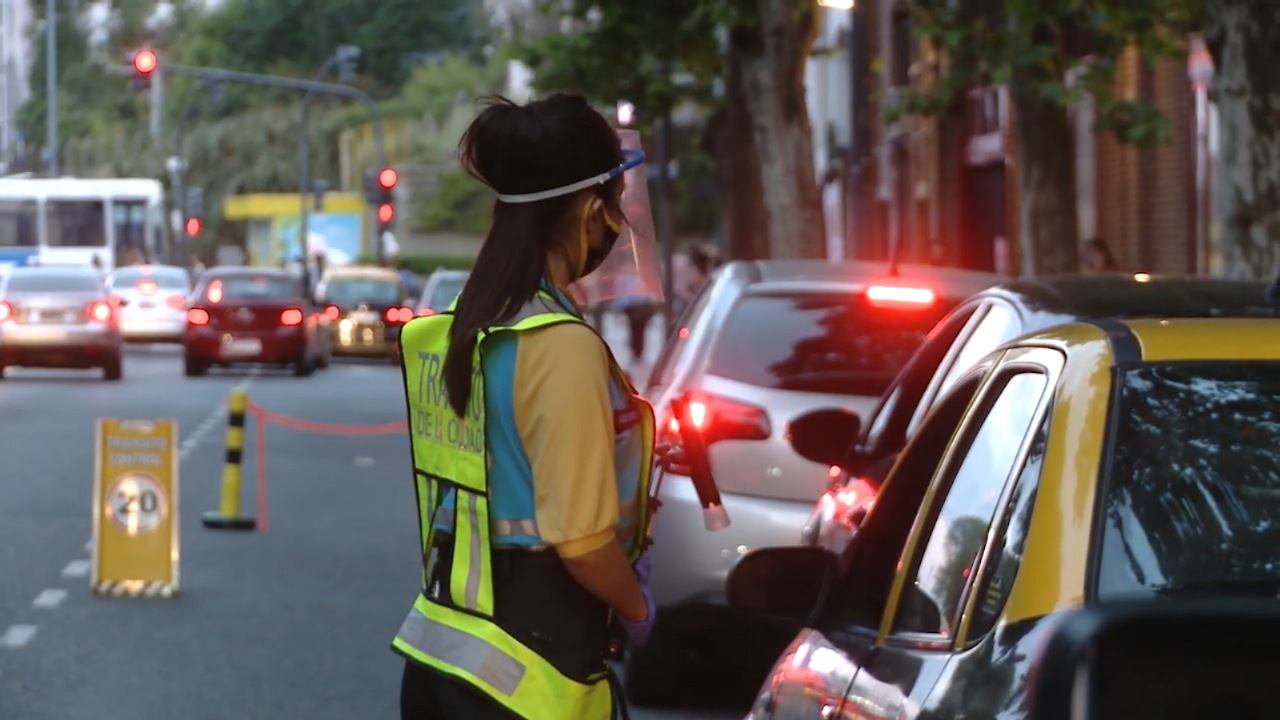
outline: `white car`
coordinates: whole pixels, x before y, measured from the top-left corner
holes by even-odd
[[[136,265],[121,268],[108,275],[107,288],[111,295],[111,302],[117,306],[122,336],[128,342],[181,342],[186,326],[187,299],[191,291],[191,277],[185,269],[173,266],[157,265]]]

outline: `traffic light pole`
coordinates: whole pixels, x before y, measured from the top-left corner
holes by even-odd
[[[316,93],[310,89],[303,97],[301,111],[299,141],[299,193],[300,205],[299,228],[299,240],[304,260],[303,261],[304,268],[309,268],[311,259],[308,245],[309,219],[308,195],[311,194],[311,186],[309,156],[309,110]],[[336,56],[325,61],[317,74],[317,81],[322,81],[331,71],[338,60]]]
[[[183,241],[174,244],[172,262],[176,265],[182,266],[185,261],[186,247],[190,240],[186,232],[186,221],[188,216],[187,193],[185,178],[187,168],[185,150],[186,127],[196,109],[196,99],[218,81],[208,78],[201,78],[189,93],[183,107],[175,133],[175,153],[180,163],[173,175],[173,188],[175,195],[175,203],[180,213],[181,221],[178,231]]]
[[[375,101],[367,94],[355,88],[343,84],[316,81],[214,68],[174,65],[162,65],[157,71],[189,76],[214,82],[242,83],[344,97],[361,102],[369,113],[374,130],[376,158],[379,167],[386,167],[383,120]],[[126,66],[112,71],[118,74],[132,75],[133,69]]]

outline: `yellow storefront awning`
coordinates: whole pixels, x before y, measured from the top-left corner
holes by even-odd
[[[265,219],[285,215],[295,215],[301,212],[302,199],[298,193],[257,193],[225,197],[223,204],[223,217],[229,220],[244,220]],[[329,192],[324,195],[322,212],[345,213],[365,213],[367,205],[362,195],[355,193]],[[307,212],[315,212],[312,196],[307,195]]]

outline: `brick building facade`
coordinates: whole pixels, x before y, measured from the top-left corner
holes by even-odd
[[[952,265],[1017,274],[1018,212],[1015,145],[1012,130],[1012,106],[1003,87],[972,88],[944,118],[907,118],[888,124],[879,111],[899,88],[927,86],[941,62],[911,36],[910,16],[899,0],[859,0],[857,22],[863,23],[875,88],[869,110],[869,155],[863,162],[865,183],[847,199],[859,209],[850,213],[851,249],[854,257],[883,258],[896,240],[902,260],[923,261],[941,249]],[[1202,79],[1194,82],[1187,63],[1167,59],[1147,65],[1133,52],[1121,57],[1117,79],[1119,96],[1153,101],[1171,122],[1172,142],[1148,151],[1120,143],[1111,133],[1094,133],[1092,103],[1085,101],[1072,108],[1081,240],[1095,236],[1105,238],[1123,269],[1161,273],[1192,273],[1212,271],[1209,243],[1208,114]],[[1203,46],[1193,40],[1191,57],[1203,63]]]

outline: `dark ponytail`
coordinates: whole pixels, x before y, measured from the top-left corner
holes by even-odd
[[[465,171],[500,194],[525,194],[566,186],[605,171],[621,162],[620,142],[606,120],[577,95],[557,94],[521,107],[498,95],[482,99],[482,109],[464,133],[459,145],[459,160]],[[576,195],[568,195],[532,203],[511,204],[495,200],[490,227],[456,305],[443,372],[446,393],[453,411],[463,417],[471,398],[474,354],[480,332],[506,321],[535,296],[548,272],[547,255],[557,244]]]

